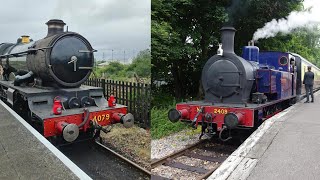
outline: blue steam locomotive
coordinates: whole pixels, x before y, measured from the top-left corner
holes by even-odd
[[[296,53],[272,51],[259,52],[259,48],[251,43],[243,48],[243,53],[241,57],[234,53],[234,38],[236,30],[232,27],[224,27],[221,29],[222,35],[222,43],[219,47],[217,54],[211,57],[206,63],[202,72],[202,83],[205,95],[205,99],[201,101],[195,101],[177,104],[175,109],[171,109],[168,113],[168,118],[173,122],[180,120],[191,122],[195,128],[200,124],[202,125],[202,132],[201,136],[206,133],[211,136],[217,135],[223,140],[227,140],[231,138],[231,130],[240,129],[250,130],[258,127],[261,123],[289,106],[297,100],[299,100],[304,93],[304,89],[301,82],[308,65],[313,67],[313,71],[315,74],[315,83],[314,88],[319,88],[320,69]],[[222,137],[222,132],[229,129],[229,134],[226,138]]]

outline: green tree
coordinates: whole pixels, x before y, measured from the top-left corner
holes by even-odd
[[[147,49],[140,52],[139,53],[135,59],[133,59],[132,64],[130,64],[127,70],[130,72],[134,72],[140,77],[146,78],[150,78],[151,76],[151,53],[149,49]]]
[[[302,28],[298,29],[291,34],[287,35],[281,35],[281,34],[274,38],[264,39],[259,42],[259,46],[263,50],[273,50],[287,52],[292,52],[297,53],[303,57],[307,59],[316,65],[320,66],[320,33],[319,28],[320,27],[316,26],[312,29],[310,29]]]
[[[151,71],[151,53],[149,49],[147,49],[139,52],[139,53],[133,60],[131,64],[123,64],[117,61],[110,62],[107,66],[102,67],[98,67],[96,68],[93,76],[97,77],[98,78],[105,78],[117,80],[128,80],[134,77],[134,74],[138,75],[141,78],[143,78],[147,80],[147,82],[150,81]]]
[[[152,2],[152,61],[153,67],[152,71],[154,80],[164,80],[170,83],[174,91],[175,97],[180,98],[197,91],[200,77],[200,69],[204,60],[208,58],[208,50],[211,44],[215,43],[219,40],[214,36],[210,35],[219,31],[215,27],[225,21],[226,17],[223,6],[223,1],[217,1],[205,0],[201,1],[189,0],[175,0],[171,1],[167,0],[156,0]]]

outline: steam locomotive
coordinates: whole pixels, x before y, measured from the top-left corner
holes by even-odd
[[[175,109],[171,109],[168,113],[168,118],[173,122],[177,122],[178,120],[190,122],[195,129],[200,123],[202,126],[202,132],[200,138],[205,134],[211,137],[218,136],[221,140],[226,141],[232,138],[232,132],[236,132],[242,130],[246,131],[255,129],[264,121],[288,107],[293,103],[300,99],[305,91],[302,87],[301,79],[306,71],[308,66],[312,66],[312,69],[315,74],[315,83],[314,88],[319,88],[320,73],[320,69],[299,55],[294,53],[271,51],[260,52],[258,48],[251,43],[247,46],[243,47],[243,51],[242,57],[238,56],[234,53],[234,38],[236,30],[232,27],[224,27],[221,29],[222,37],[222,44],[219,45],[218,53],[209,59],[203,67],[202,76],[202,83],[206,98],[202,101],[196,101],[181,103],[177,104]]]
[[[0,44],[0,98],[11,107],[28,122],[48,139],[54,143],[59,144],[71,143],[76,141],[94,137],[99,135],[100,131],[108,132],[111,124],[122,123],[126,127],[131,127],[135,121],[133,115],[127,112],[127,107],[116,103],[113,95],[106,101],[102,88],[81,85],[88,79],[93,69],[94,61],[94,50],[86,38],[75,32],[64,32],[65,23],[61,20],[53,19],[47,22],[48,32],[46,37],[35,42],[27,36],[23,36],[18,39],[16,43],[4,43]]]

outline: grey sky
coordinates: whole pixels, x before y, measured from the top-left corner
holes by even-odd
[[[49,19],[55,18],[62,19],[69,27],[69,31],[73,31],[79,33],[89,40],[93,47],[100,52],[95,55],[100,58],[104,52],[105,59],[111,59],[111,50],[114,49],[114,58],[122,59],[130,57],[139,51],[150,47],[151,35],[151,0],[5,0],[1,0],[0,13],[0,42],[15,42],[20,35],[29,35],[35,40],[42,38],[47,34],[47,28],[45,24]]]

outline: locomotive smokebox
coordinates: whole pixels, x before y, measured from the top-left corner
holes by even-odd
[[[57,34],[64,32],[64,25],[66,25],[62,20],[56,19],[53,19],[49,20],[46,24],[48,27],[48,32],[46,37],[47,37]]]
[[[234,51],[234,40],[236,29],[232,27],[222,27],[220,31],[221,31],[221,37],[223,53],[228,53],[235,54]]]

